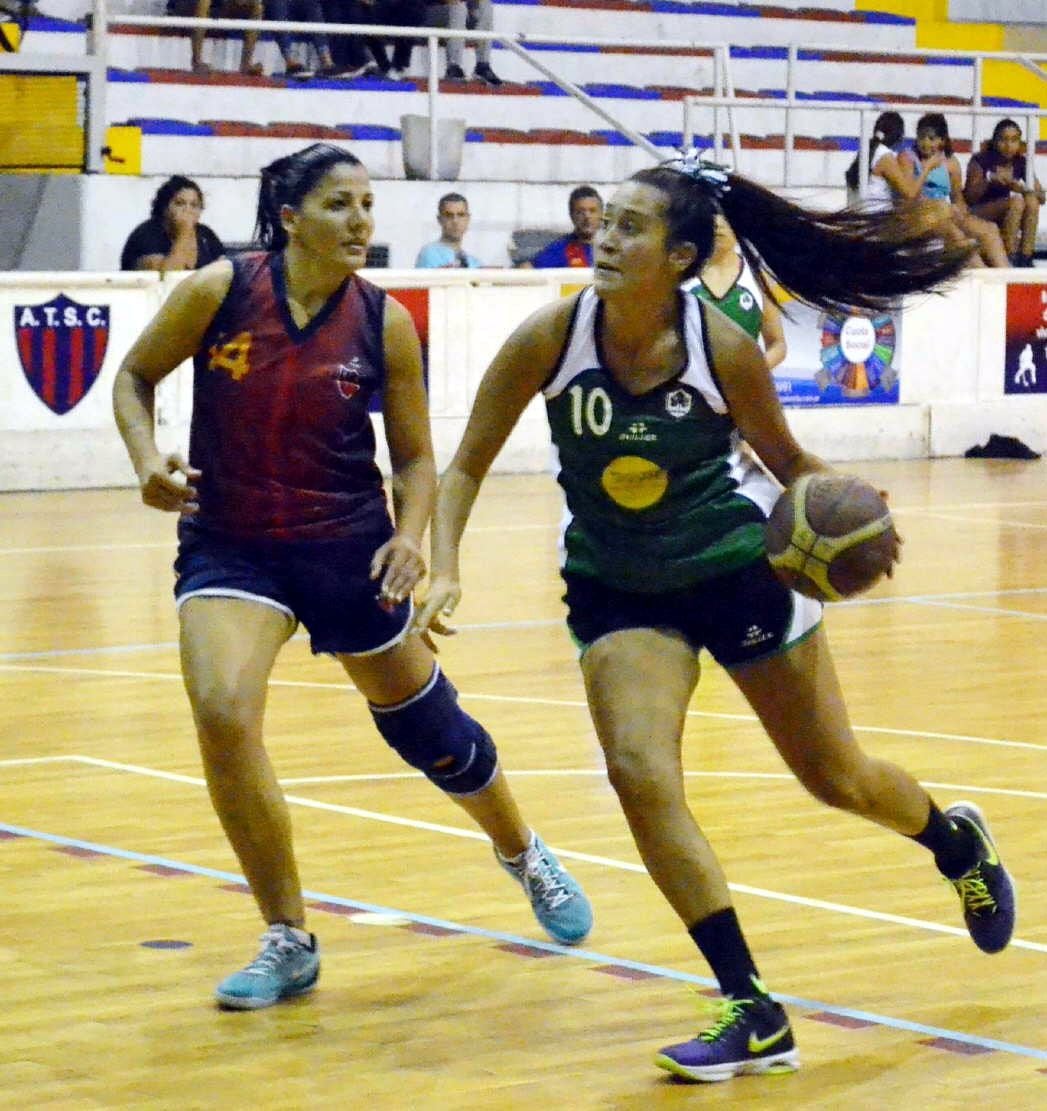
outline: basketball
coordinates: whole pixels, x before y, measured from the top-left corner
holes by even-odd
[[[768,559],[784,586],[823,601],[838,601],[863,592],[892,571],[899,542],[888,507],[879,493],[870,485],[857,477],[818,473],[805,475],[782,491],[764,527]]]

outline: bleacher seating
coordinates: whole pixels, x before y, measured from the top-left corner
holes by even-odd
[[[795,76],[797,96],[837,99],[840,112],[797,111],[793,120],[798,152],[791,184],[814,185],[837,179],[852,155],[859,119],[853,109],[863,103],[892,102],[918,113],[922,101],[970,104],[974,70],[970,60],[882,54],[850,55],[832,47],[854,44],[856,34],[867,34],[879,48],[912,49],[914,20],[852,9],[842,0],[814,8],[799,4],[763,5],[646,0],[496,0],[496,30],[551,35],[617,37],[633,43],[669,37],[694,43],[689,49],[553,44],[533,47],[546,65],[596,99],[620,122],[669,150],[681,140],[684,95],[712,91],[713,52],[699,43],[731,42],[731,73],[739,96],[785,99],[787,44],[803,43]],[[340,137],[367,144],[369,166],[379,176],[404,176],[398,141],[401,116],[426,113],[426,50],[417,48],[408,80],[293,81],[277,76],[250,78],[234,73],[235,36],[210,35],[207,43],[218,72],[204,77],[188,73],[188,36],[180,30],[117,26],[109,40],[108,120],[142,126],[144,173],[192,172],[228,175],[248,174],[301,139]],[[479,83],[441,84],[440,115],[466,121],[461,178],[482,180],[611,180],[646,162],[646,155],[631,149],[620,134],[511,51],[495,47],[494,63],[507,83],[495,90]],[[746,157],[739,169],[780,181],[785,111],[740,107],[733,112]],[[83,50],[83,23],[49,20],[33,24],[25,48],[46,35],[48,49]],[[274,43],[264,36],[259,55],[269,73],[280,70]],[[714,124],[710,108],[694,115],[695,131],[707,137]],[[83,15],[84,0],[51,0],[68,15]],[[162,0],[124,6],[137,14],[162,11]],[[970,127],[959,112],[953,130],[961,138]]]
[[[642,134],[668,155],[682,140],[684,96],[713,92],[715,44],[730,43],[730,75],[738,98],[785,101],[789,44],[799,44],[793,78],[797,99],[832,100],[833,111],[795,109],[790,188],[816,190],[823,203],[842,203],[844,170],[854,157],[861,105],[896,104],[910,128],[929,102],[955,105],[950,121],[959,154],[968,152],[975,67],[969,59],[908,53],[915,49],[915,23],[912,19],[853,9],[853,0],[785,0],[769,6],[726,0],[495,0],[496,31],[584,38],[584,44],[526,43],[533,56],[563,79],[575,83],[624,126]],[[248,77],[238,74],[239,36],[212,31],[204,50],[215,71],[207,76],[189,73],[189,35],[180,29],[134,27],[116,22],[108,41],[107,119],[111,122],[140,128],[142,174],[154,179],[178,172],[208,179],[209,206],[237,239],[251,235],[240,182],[271,160],[316,139],[350,142],[376,179],[404,179],[401,116],[428,114],[426,49],[416,48],[406,80],[288,80],[271,34],[263,34],[256,54],[268,76]],[[496,44],[492,63],[506,84],[440,83],[439,116],[465,123],[460,181],[505,214],[474,222],[472,234],[490,260],[503,256],[509,230],[524,219],[553,227],[564,222],[565,186],[584,181],[609,184],[650,163],[650,156],[515,53]],[[773,186],[783,183],[785,110],[741,105],[732,112],[742,145],[737,168]],[[33,21],[23,49],[62,53],[84,53],[90,0],[43,0],[50,17]],[[403,240],[420,243],[436,228],[412,201]],[[118,14],[163,14],[164,0],[111,0],[110,11]],[[692,115],[698,146],[712,146],[713,110],[704,105]],[[414,254],[389,230],[394,265],[407,265]],[[118,255],[117,232],[90,249],[103,259]],[[684,48],[641,45],[669,38],[691,44]],[[1009,115],[1022,104],[984,99]],[[878,52],[845,52],[865,41]],[[727,112],[718,116],[726,146]],[[525,183],[557,183],[526,192]],[[603,45],[597,37],[631,44]],[[433,182],[433,199],[446,187]]]

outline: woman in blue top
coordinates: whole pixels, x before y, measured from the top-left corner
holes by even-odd
[[[960,166],[954,154],[946,120],[941,113],[927,113],[917,123],[915,151],[907,150],[898,157],[904,169],[908,167],[913,178],[922,181],[919,195],[924,200],[923,210],[925,218],[947,242],[960,246],[972,239],[977,245],[978,255],[972,255],[971,266],[1009,267],[1009,263],[998,228],[993,223],[973,215],[968,209],[963,193]]]
[[[495,357],[479,388],[463,441],[441,482],[432,527],[432,578],[415,624],[438,631],[461,597],[457,550],[485,472],[533,397],[544,395],[568,512],[562,566],[570,631],[579,645],[588,703],[613,785],[645,865],[716,976],[725,998],[719,1021],[696,1037],[663,1049],[655,1063],[679,1076],[698,1081],[794,1069],[798,1059],[788,1018],[763,985],[739,923],[723,871],[687,804],[682,765],[682,733],[704,646],[725,667],[788,765],[814,797],[911,838],[934,854],[938,869],[954,882],[971,936],[987,952],[1004,948],[1013,928],[1014,895],[977,807],[957,803],[943,813],[908,772],[862,751],[852,732],[816,602],[786,590],[769,568],[763,540],[764,521],[780,487],[829,467],[796,443],[782,412],[764,357],[750,335],[680,287],[710,258],[717,215],[726,218],[757,280],[765,272],[807,302],[827,310],[894,306],[902,294],[933,289],[963,268],[970,247],[953,248],[933,234],[914,232],[910,210],[808,212],[748,179],[687,157],[636,173],[613,194],[596,237],[594,283],[576,296],[546,304],[518,327]],[[738,451],[739,436],[750,443],[777,483],[749,463]]]

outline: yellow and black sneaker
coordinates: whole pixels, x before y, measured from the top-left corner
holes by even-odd
[[[979,848],[979,861],[961,877],[950,881],[960,898],[967,928],[973,941],[985,953],[995,953],[1004,949],[1011,939],[1015,925],[1016,909],[1014,885],[1008,873],[1002,864],[985,818],[977,806],[969,802],[957,802],[945,810],[945,816],[959,826],[971,829]]]
[[[727,1080],[737,1075],[793,1072],[799,1067],[799,1059],[788,1018],[783,1008],[762,991],[762,986],[754,980],[757,991],[752,998],[725,998],[719,1006],[719,1018],[710,1028],[701,1032],[695,1039],[663,1048],[654,1059],[656,1065],[687,1081],[712,1082]]]

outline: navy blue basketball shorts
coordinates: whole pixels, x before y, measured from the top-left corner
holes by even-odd
[[[565,572],[568,629],[583,653],[598,639],[617,631],[639,628],[679,631],[696,653],[705,647],[724,668],[738,667],[781,653],[802,641],[821,623],[822,604],[783,587],[764,558],[743,567],[677,591],[648,594],[622,591],[589,577]]]
[[[185,519],[179,525],[179,550],[174,566],[176,577],[174,592],[178,609],[191,598],[212,597],[235,598],[267,605],[283,613],[294,627],[300,621],[310,633],[313,654],[375,655],[393,647],[406,636],[414,613],[412,599],[386,609],[378,602],[379,582],[369,578],[372,555],[392,535],[391,531],[331,540],[279,541],[241,541],[207,531]]]

